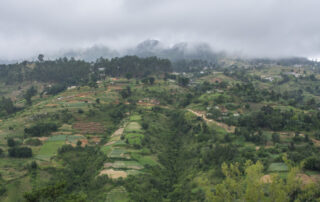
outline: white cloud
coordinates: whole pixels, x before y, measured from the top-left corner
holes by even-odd
[[[33,56],[40,52],[51,52],[73,48],[86,47],[96,44],[103,44],[116,48],[122,48],[132,45],[149,38],[155,38],[169,44],[182,41],[201,42],[207,42],[217,50],[241,51],[245,54],[255,56],[287,56],[291,55],[302,56],[319,55],[320,47],[320,12],[318,12],[320,1],[316,0],[236,0],[162,0],[157,1],[149,0],[45,0],[0,0],[0,58],[11,59]]]

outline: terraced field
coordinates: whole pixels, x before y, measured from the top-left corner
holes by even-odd
[[[109,161],[104,164],[104,169],[100,173],[100,175],[106,174],[110,177],[115,179],[120,177],[124,178],[130,175],[139,174],[137,173],[143,172],[144,165],[148,164],[151,165],[155,165],[156,163],[155,159],[150,156],[146,156],[141,154],[141,149],[137,148],[137,145],[141,146],[141,141],[144,136],[143,134],[144,132],[139,122],[141,120],[141,116],[137,115],[131,115],[127,121],[123,124],[124,126],[115,131],[111,136],[109,140],[101,149],[109,158]]]

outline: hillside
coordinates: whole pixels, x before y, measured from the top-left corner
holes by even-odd
[[[169,60],[152,57],[146,58],[127,56],[122,58],[100,59],[92,63],[65,58],[52,61],[27,62],[0,66],[1,95],[0,106],[0,201],[237,201],[310,201],[319,200],[320,164],[319,152],[320,144],[320,73],[318,63],[292,64],[286,62],[222,59],[209,66],[207,61],[192,62],[175,72]]]

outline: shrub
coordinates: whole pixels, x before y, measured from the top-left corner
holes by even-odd
[[[307,158],[305,161],[304,168],[306,169],[320,171],[320,158],[315,156],[314,156]]]
[[[37,165],[36,161],[32,161],[30,165],[30,168],[35,170],[36,169],[38,168],[38,163]]]
[[[32,157],[32,150],[28,147],[13,147],[8,150],[9,154],[10,157],[23,158],[27,158]]]
[[[17,144],[16,143],[13,138],[8,138],[7,140],[7,144],[9,147],[13,147]]]
[[[38,139],[27,139],[25,142],[25,144],[32,146],[37,146],[42,145],[42,142]]]
[[[55,123],[37,123],[37,124],[29,128],[25,128],[24,131],[27,134],[32,137],[39,137],[43,136],[48,135],[52,132],[57,131],[58,127]]]

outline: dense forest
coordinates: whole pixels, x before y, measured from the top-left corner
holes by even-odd
[[[26,61],[16,64],[0,65],[0,80],[4,81],[7,84],[12,84],[27,81],[34,81],[45,82],[74,84],[87,83],[90,78],[95,78],[104,75],[115,77],[118,76],[136,77],[138,78],[145,77],[151,74],[160,73],[171,72],[172,70],[170,61],[166,59],[161,59],[154,57],[140,58],[136,56],[126,56],[119,58],[112,58],[111,60],[102,58],[93,63],[90,63],[85,61],[65,58],[61,58],[54,60],[43,60],[43,56],[36,62],[30,62]]]

